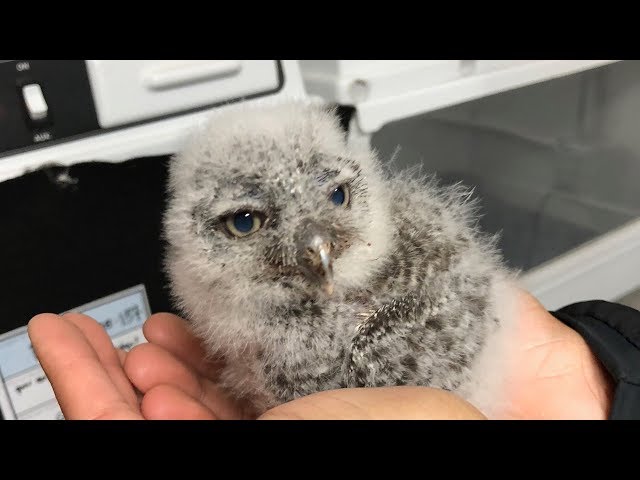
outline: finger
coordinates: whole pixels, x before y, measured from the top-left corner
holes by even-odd
[[[68,419],[137,419],[141,418],[130,406],[121,394],[102,364],[98,355],[91,344],[80,329],[73,322],[53,314],[42,314],[32,318],[28,325],[28,333],[37,357],[51,384],[64,416]]]
[[[569,418],[573,419],[601,417],[610,398],[608,386],[604,372],[593,358],[588,346],[579,334],[554,316],[544,307],[540,301],[528,292],[521,289],[519,299],[519,323],[511,344],[512,351],[507,356],[512,359],[506,377],[504,397],[509,399],[508,406],[501,418]],[[564,402],[567,397],[581,400],[569,403]],[[593,397],[594,401],[584,401]]]
[[[176,357],[201,374],[213,380],[216,378],[222,364],[221,360],[208,359],[207,351],[202,342],[191,333],[185,321],[176,315],[165,313],[151,315],[145,323],[143,329],[144,336],[149,342],[157,345],[172,353]]]
[[[61,316],[74,324],[82,332],[93,348],[108,374],[120,393],[133,409],[138,403],[134,390],[123,369],[121,361],[122,356],[118,352],[119,350],[114,347],[112,340],[101,325],[91,317],[82,314],[74,313],[68,313]]]
[[[118,355],[121,366],[124,366],[125,360],[126,360],[127,352],[124,350],[119,348],[116,350]]]
[[[518,323],[518,327],[514,333],[517,340],[514,345],[524,350],[537,348],[541,346],[545,346],[553,341],[563,341],[572,336],[574,331],[555,318],[540,302],[538,299],[525,290],[519,290],[518,307],[517,318],[519,319]]]
[[[378,388],[359,388],[325,391],[295,400],[279,406],[263,414],[259,419],[298,419],[321,420],[326,419],[349,420],[365,420],[369,419],[396,420],[420,419],[429,420],[477,420],[487,418],[474,407],[463,399],[443,390],[424,387],[382,387]]]
[[[145,418],[151,420],[216,420],[215,414],[201,403],[188,395],[180,389],[170,385],[158,385],[145,394],[141,406],[142,413]]]
[[[159,385],[170,385],[182,391],[214,412],[217,417],[223,419],[233,419],[242,417],[242,412],[238,405],[226,396],[215,383],[200,375],[168,351],[155,344],[148,343],[135,346],[129,353],[125,362],[125,372],[136,388],[145,394]]]

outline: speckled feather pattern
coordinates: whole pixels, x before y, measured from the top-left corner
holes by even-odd
[[[250,403],[258,413],[276,405],[318,391],[337,388],[397,385],[425,385],[456,391],[486,412],[496,391],[503,351],[500,333],[511,319],[509,286],[514,276],[504,267],[493,238],[483,235],[476,226],[477,203],[463,186],[440,186],[434,177],[421,175],[415,170],[394,173],[387,169],[372,150],[349,147],[332,111],[302,102],[293,101],[249,107],[240,105],[220,112],[193,134],[185,149],[173,159],[170,172],[169,203],[165,216],[165,234],[168,245],[166,263],[174,299],[195,333],[203,339],[213,355],[223,355],[227,361],[219,382],[229,393]],[[333,243],[335,290],[330,297],[300,273],[296,240],[309,221],[324,226]],[[220,217],[243,208],[263,211],[267,220],[258,232],[240,239],[226,233]],[[347,208],[339,207],[328,201],[328,192],[339,184],[349,184],[351,200]]]

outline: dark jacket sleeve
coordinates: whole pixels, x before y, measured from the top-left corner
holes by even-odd
[[[628,306],[600,300],[594,300],[571,304],[551,313],[558,319],[579,333],[585,340],[614,381],[615,391],[609,417],[611,419],[640,419],[640,312]]]

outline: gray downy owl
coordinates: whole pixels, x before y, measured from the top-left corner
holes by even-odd
[[[500,384],[500,368],[504,362],[505,330],[512,316],[511,294],[512,274],[504,267],[493,238],[481,234],[476,223],[477,208],[468,191],[460,186],[440,186],[432,176],[419,177],[414,170],[392,173],[368,146],[350,146],[332,110],[304,102],[292,102],[230,107],[218,112],[190,138],[183,150],[171,160],[164,228],[167,244],[166,265],[175,304],[212,353],[226,359],[219,383],[230,395],[252,406],[256,414],[282,403],[323,390],[344,388],[413,385],[437,387],[457,393],[489,416]]]

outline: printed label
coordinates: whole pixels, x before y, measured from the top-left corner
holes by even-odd
[[[5,420],[17,419],[22,420],[34,419],[47,420],[64,419],[51,386],[33,351],[25,326],[0,336],[0,410]],[[151,314],[144,284],[132,288],[101,299],[86,305],[69,310],[90,316],[103,326],[111,338],[115,346],[128,351],[136,345],[147,341],[142,334],[143,323]]]

